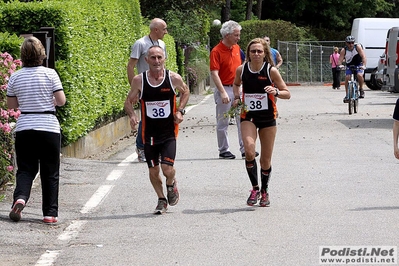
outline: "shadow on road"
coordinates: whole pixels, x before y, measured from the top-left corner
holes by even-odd
[[[393,124],[393,120],[391,119],[378,119],[372,118],[374,119],[354,119],[336,120],[341,123],[350,129],[353,128],[369,128],[388,129],[392,129]]]
[[[348,211],[376,211],[381,210],[379,211],[394,210],[399,210],[399,206],[382,206],[380,207],[369,207],[361,208],[351,209]]]
[[[256,207],[247,207],[247,208],[229,209],[214,209],[196,210],[188,209],[183,211],[182,213],[185,214],[199,214],[214,213],[227,214],[241,212],[255,211],[256,209]]]

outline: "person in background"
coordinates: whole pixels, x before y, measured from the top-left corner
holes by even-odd
[[[229,117],[225,117],[225,113],[229,111],[232,105],[233,93],[233,83],[237,67],[242,64],[242,60],[239,45],[237,44],[240,39],[241,26],[237,22],[230,20],[223,23],[220,32],[222,36],[222,40],[213,48],[210,54],[210,66],[211,76],[216,87],[214,91],[214,95],[216,106],[217,132],[217,136],[219,156],[220,159],[235,159],[236,157],[230,150],[228,135]],[[241,138],[240,123],[237,123],[238,135],[240,150],[242,156],[245,156],[244,146]]]
[[[245,56],[245,52],[240,48],[240,54],[242,63],[244,63],[246,58]]]
[[[277,49],[270,47],[270,49],[272,56],[273,62],[275,67],[278,69],[280,68],[283,62],[282,56],[281,55]],[[270,46],[270,38],[267,36],[265,36],[264,39],[269,46]]]
[[[394,155],[396,159],[399,159],[399,149],[398,145],[399,129],[399,98],[396,102],[393,115],[394,122],[393,125],[393,141]]]
[[[158,45],[164,49],[165,55],[167,59],[166,46],[162,39],[168,33],[167,29],[167,25],[165,21],[158,18],[154,18],[150,23],[149,27],[150,33],[136,41],[132,46],[131,51],[130,58],[127,65],[127,74],[129,83],[130,85],[135,75],[134,69],[136,66],[138,74],[139,74],[149,69],[148,65],[145,58],[148,48],[154,45]],[[138,133],[136,139],[136,150],[138,157],[138,162],[145,162],[146,160],[144,152],[144,148],[142,132],[142,125],[140,121],[138,128]]]
[[[367,59],[363,49],[360,44],[355,43],[355,36],[347,36],[345,40],[346,46],[345,48],[341,49],[338,64],[342,69],[343,67],[341,64],[345,61],[347,66],[346,70],[345,85],[346,95],[343,100],[344,103],[347,103],[349,100],[347,96],[348,94],[348,83],[351,77],[352,73],[350,66],[356,66],[360,68],[357,72],[357,79],[359,83],[359,91],[360,93],[359,98],[364,98],[365,94],[363,89],[364,81],[363,74],[364,76],[364,69],[366,69]]]
[[[165,69],[164,65],[165,61],[165,55],[162,47],[155,45],[148,48],[146,59],[150,69],[134,77],[131,83],[131,89],[125,102],[125,108],[126,112],[130,118],[130,123],[133,130],[135,129],[139,121],[133,108],[136,98],[139,97],[142,106],[141,119],[143,123],[144,149],[146,160],[149,170],[149,175],[151,183],[158,197],[158,203],[154,212],[156,214],[161,214],[167,211],[167,205],[173,206],[177,204],[179,200],[179,194],[176,181],[174,164],[176,153],[176,141],[178,130],[178,125],[183,121],[183,117],[185,113],[185,107],[188,101],[190,92],[186,85],[179,74]],[[165,196],[162,185],[162,180],[160,176],[160,168],[166,178],[167,200]],[[180,95],[180,100],[178,108],[176,105],[176,96],[179,91]]]
[[[333,49],[333,53],[330,56],[330,62],[332,70],[333,81],[332,88],[337,90],[340,89],[340,68],[338,64],[339,58],[340,56],[338,47],[334,47]]]
[[[21,47],[21,60],[23,64],[22,69],[12,74],[7,87],[7,105],[9,109],[20,108],[21,114],[17,121],[15,130],[16,134],[15,143],[16,158],[18,169],[16,175],[16,185],[13,195],[13,203],[9,218],[17,223],[22,218],[22,211],[29,200],[33,182],[40,169],[40,174],[42,193],[42,210],[44,223],[57,223],[58,217],[59,177],[61,142],[60,125],[56,115],[56,106],[63,106],[66,100],[62,85],[59,77],[55,70],[42,66],[43,61],[46,57],[45,49],[40,41],[34,37],[27,37]]]
[[[245,167],[252,186],[247,204],[251,206],[257,204],[260,196],[259,206],[266,207],[270,205],[268,189],[268,184],[272,173],[271,161],[277,129],[276,124],[277,113],[276,98],[289,99],[291,95],[277,68],[273,66],[272,55],[269,46],[263,38],[256,38],[249,42],[246,52],[247,56],[247,62],[237,68],[233,87],[234,97],[233,106],[237,106],[241,103],[244,108],[241,111],[240,121],[242,138],[244,143],[245,151]],[[260,172],[261,188],[259,186],[255,147],[258,135],[261,148],[260,163],[261,168]],[[240,95],[240,86],[242,86],[242,95]]]

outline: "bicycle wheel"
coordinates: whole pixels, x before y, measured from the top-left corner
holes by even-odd
[[[348,100],[349,98],[348,105],[348,110],[350,116],[353,112],[354,103],[353,98],[353,84],[349,84],[348,89]]]
[[[353,105],[354,113],[357,113],[358,111],[358,103],[359,93],[357,84],[354,84],[354,90]]]

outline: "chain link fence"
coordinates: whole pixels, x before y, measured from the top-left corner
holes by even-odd
[[[338,47],[340,51],[345,44],[343,41],[329,41],[307,42],[292,42],[278,41],[278,49],[283,59],[283,63],[280,68],[280,72],[283,78],[286,83],[307,83],[311,84],[322,83],[332,83],[332,74],[331,65],[329,59],[334,47]],[[344,80],[344,74],[341,70],[341,80]]]

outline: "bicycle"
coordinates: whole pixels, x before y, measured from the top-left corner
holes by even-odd
[[[358,111],[359,88],[359,86],[357,78],[357,71],[363,68],[356,66],[352,66],[352,65],[348,67],[351,71],[351,77],[349,81],[348,80],[347,96],[345,100],[344,99],[344,103],[348,102],[348,110],[350,116],[353,113],[357,113]]]

